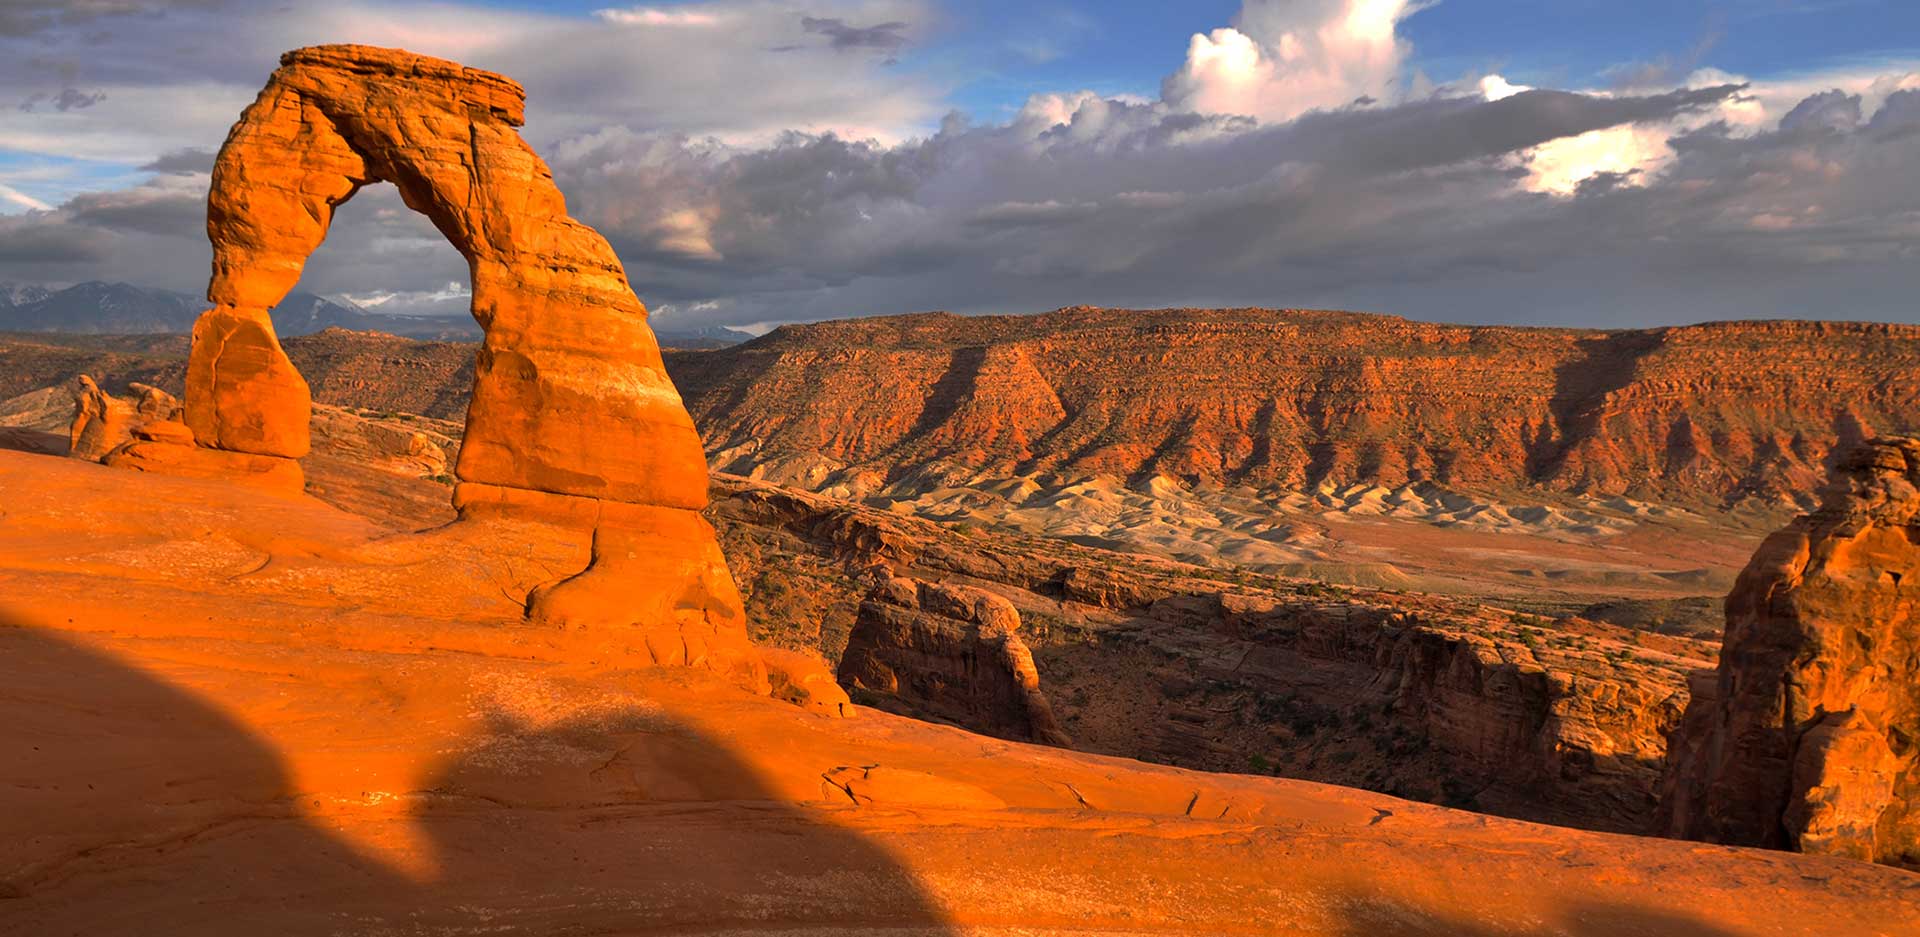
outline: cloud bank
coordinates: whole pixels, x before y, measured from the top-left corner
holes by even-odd
[[[1405,0],[1249,0],[1231,24],[1194,37],[1156,99],[1069,91],[1036,95],[1004,122],[942,112],[940,90],[900,66],[940,23],[938,9],[906,0],[837,3],[761,0],[609,8],[576,18],[434,3],[256,11],[117,3],[87,12],[51,3],[0,23],[0,47],[38,48],[42,64],[0,54],[0,75],[33,93],[71,87],[102,96],[89,106],[0,112],[0,149],[73,164],[115,164],[117,176],[54,201],[18,192],[20,170],[0,162],[0,198],[21,210],[0,217],[0,280],[120,279],[190,290],[205,285],[204,196],[209,155],[273,62],[196,56],[202,46],[276,50],[328,38],[406,46],[510,73],[530,88],[530,140],[546,156],[575,213],[608,235],[655,314],[684,322],[741,325],[922,310],[1029,311],[1076,303],[1335,306],[1462,321],[1618,326],[1731,317],[1790,316],[1913,320],[1920,219],[1920,74],[1900,65],[1758,82],[1700,67],[1681,77],[1652,69],[1603,89],[1536,89],[1487,73],[1436,84],[1408,71],[1413,51],[1398,28],[1423,5]],[[309,265],[305,289],[373,298],[392,311],[442,311],[458,302],[465,266],[425,221],[377,188],[342,208],[334,233]],[[85,16],[85,42],[65,16]]]

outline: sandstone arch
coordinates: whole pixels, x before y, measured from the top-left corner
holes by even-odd
[[[571,218],[547,167],[514,130],[524,121],[524,91],[507,77],[397,50],[335,44],[291,51],[228,136],[215,165],[206,224],[214,252],[208,310],[195,322],[184,413],[199,448],[186,452],[134,451],[126,457],[144,467],[286,480],[309,449],[310,390],[278,344],[267,312],[295,286],[307,258],[325,238],[334,210],[364,186],[383,181],[396,185],[407,205],[429,217],[471,266],[474,315],[484,329],[454,497],[465,524],[506,516],[593,529],[593,561],[588,570],[535,588],[526,605],[529,619],[563,627],[639,627],[653,660],[726,669],[764,687],[764,671],[746,638],[742,606],[711,529],[698,513],[707,503],[707,472],[697,431],[665,371],[655,337],[614,253],[599,233]]]
[[[614,252],[594,230],[570,218],[547,167],[513,129],[524,122],[524,93],[506,77],[402,52],[352,46],[325,46],[292,51],[230,134],[215,166],[207,222],[215,256],[209,298],[215,307],[198,322],[188,384],[189,424],[203,442],[219,449],[294,458],[306,453],[306,387],[279,349],[266,314],[297,282],[306,259],[325,237],[334,209],[367,184],[390,181],[410,207],[425,214],[470,263],[474,315],[486,332],[458,475],[462,482],[694,509],[707,503],[704,463],[696,431],[664,371],[655,340]]]

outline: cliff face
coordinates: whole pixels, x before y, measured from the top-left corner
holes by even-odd
[[[1920,396],[1920,327],[1812,322],[1744,322],[1620,332],[1436,325],[1376,315],[1251,309],[1145,311],[1072,308],[1037,316],[961,317],[940,313],[783,327],[755,342],[718,351],[672,353],[667,363],[703,432],[714,467],[819,488],[831,480],[874,488],[915,474],[953,480],[1035,474],[1153,476],[1300,489],[1360,482],[1392,487],[1422,479],[1467,490],[1544,488],[1715,504],[1749,497],[1784,503],[1816,484],[1831,448],[1875,433],[1913,429]]]
[[[840,683],[902,704],[909,714],[935,715],[990,734],[1066,747],[1072,744],[1058,726],[1041,685],[1031,652],[1019,636],[1020,615],[1008,600],[985,590],[887,576],[876,583],[861,605],[837,673]]]
[[[1065,646],[1041,658],[1056,693],[1079,683],[1145,679],[1152,689],[1124,703],[1101,695],[1067,711],[1069,732],[1155,760],[1228,772],[1262,768],[1490,812],[1594,829],[1644,833],[1653,813],[1666,733],[1676,724],[1687,699],[1683,662],[1696,648],[1685,641],[1642,646],[1644,638],[1604,628],[1562,622],[1549,634],[1498,610],[1376,594],[1294,595],[1244,590],[1172,596],[1131,612],[1106,640],[1149,652],[1160,664],[1132,678],[1121,660],[1095,663],[1085,651]],[[1114,720],[1112,710],[1131,710],[1131,719]]]
[[[1728,597],[1726,635],[1715,678],[1694,701],[1672,742],[1664,805],[1670,832],[1675,836],[1822,853],[1920,867],[1920,438],[1890,438],[1859,446],[1840,461],[1818,509],[1765,541]]]

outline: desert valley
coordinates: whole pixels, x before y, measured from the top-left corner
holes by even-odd
[[[208,300],[108,282],[0,292],[0,934],[1218,934],[1699,937],[1920,934],[1920,323],[1771,317],[1646,326],[1454,325],[1388,314],[1230,305],[814,318],[747,332],[660,326],[622,249],[587,223],[523,133],[532,105],[513,78],[400,49],[329,43],[286,52],[207,170]],[[303,290],[303,272],[351,198],[389,184],[467,264],[471,320],[383,314]]]

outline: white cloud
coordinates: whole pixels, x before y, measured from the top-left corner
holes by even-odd
[[[604,21],[632,26],[675,27],[709,27],[721,25],[725,18],[722,13],[704,9],[636,7],[629,9],[604,9],[596,11],[595,15]]]
[[[31,210],[48,211],[53,210],[53,206],[45,202],[27,195],[4,184],[0,184],[0,199]]]
[[[1735,136],[1747,138],[1775,129],[1794,108],[1815,95],[1832,91],[1859,98],[1860,120],[1869,120],[1895,91],[1920,89],[1920,71],[1907,71],[1913,63],[1890,63],[1879,70],[1840,69],[1758,81],[1710,68],[1696,70],[1687,77],[1683,87],[1702,88],[1733,83],[1747,84],[1745,93],[1722,101],[1713,107],[1649,124],[1629,124],[1552,140],[1518,157],[1528,172],[1521,185],[1529,191],[1573,195],[1584,181],[1602,173],[1621,176],[1628,184],[1643,185],[1671,166],[1676,154],[1670,143],[1673,138],[1715,124],[1725,124]],[[1509,84],[1497,74],[1481,79],[1481,90],[1491,101],[1528,88]],[[1784,215],[1769,214],[1755,220],[1755,229],[1780,230]],[[1665,89],[1651,87],[1628,89],[1639,93]],[[1603,97],[1613,92],[1586,91]]]
[[[1529,191],[1573,195],[1583,182],[1603,173],[1618,176],[1630,184],[1642,183],[1646,174],[1659,171],[1674,155],[1667,139],[1672,131],[1671,126],[1645,126],[1628,124],[1555,139],[1537,147],[1520,157],[1528,172],[1521,185]]]
[[[1246,0],[1234,25],[1191,37],[1184,67],[1165,82],[1164,96],[1172,106],[1205,113],[1245,115],[1268,121],[1286,121],[1310,110],[1345,106],[1359,99],[1390,100],[1397,98],[1396,88],[1409,47],[1395,35],[1399,23],[1422,6],[1409,0]]]
[[[1480,79],[1478,86],[1480,92],[1487,101],[1498,101],[1526,91],[1533,90],[1531,86],[1514,84],[1497,74],[1490,74]]]

